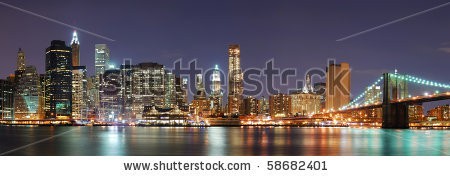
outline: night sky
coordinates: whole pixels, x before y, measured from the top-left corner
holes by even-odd
[[[27,10],[104,36],[116,40],[112,42],[80,31],[79,38],[81,45],[81,64],[87,66],[89,75],[93,75],[94,61],[94,45],[101,43],[109,45],[113,62],[117,65],[121,63],[122,58],[133,58],[133,63],[146,62],[158,62],[170,67],[176,59],[183,58],[186,64],[188,60],[198,58],[200,67],[208,68],[218,64],[223,69],[227,70],[227,45],[235,43],[241,45],[241,59],[243,69],[251,67],[262,68],[266,60],[274,58],[276,67],[298,69],[300,78],[309,67],[325,67],[327,58],[336,58],[338,62],[349,62],[352,69],[352,94],[359,94],[365,86],[374,81],[385,71],[392,71],[396,68],[401,72],[446,83],[450,82],[450,5],[365,34],[339,42],[335,40],[445,3],[445,0],[355,0],[323,1],[319,0],[297,1],[245,1],[239,0],[217,1],[206,0],[202,1],[163,0],[137,1],[72,1],[50,0],[36,1],[8,0],[4,2]],[[21,47],[25,52],[27,65],[35,65],[40,73],[44,73],[45,49],[53,39],[65,40],[69,44],[73,29],[0,5],[0,59],[0,75],[2,79],[15,70],[17,49]],[[296,85],[293,83],[282,88]]]

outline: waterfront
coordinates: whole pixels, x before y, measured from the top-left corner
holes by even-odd
[[[289,155],[342,156],[388,156],[392,155],[409,156],[438,156],[450,154],[450,130],[397,130],[358,128],[309,128],[287,127],[209,127],[205,128],[195,127],[117,127],[113,126],[103,127],[34,127],[0,126],[0,152],[4,155],[34,155],[67,156],[151,156],[159,155],[180,156],[200,155],[227,156],[252,155],[256,156]]]

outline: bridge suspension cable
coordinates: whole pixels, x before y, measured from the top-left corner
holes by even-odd
[[[415,77],[410,75],[404,75],[392,74],[393,77],[396,78],[407,81],[408,82],[414,83],[422,85],[430,86],[434,87],[450,89],[450,85],[448,84],[443,83],[439,83],[435,81],[432,81]]]
[[[361,105],[357,102],[360,102],[358,101],[365,97],[365,95],[375,88],[380,83],[381,83],[384,78],[382,77],[381,77],[373,83],[367,87],[366,87],[364,92],[363,92],[359,95],[347,105],[346,105],[338,109],[340,110],[344,110],[353,107]],[[377,93],[374,97],[371,97],[371,99],[365,101],[367,102],[362,102],[361,104],[369,104],[368,102],[372,102],[379,96],[381,96],[381,93]]]

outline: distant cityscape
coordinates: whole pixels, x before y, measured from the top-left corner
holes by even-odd
[[[311,75],[306,75],[304,87],[294,92],[272,94],[267,97],[257,97],[244,94],[244,80],[241,66],[240,45],[232,44],[228,46],[228,72],[227,95],[222,88],[223,83],[219,66],[215,65],[210,77],[200,73],[195,75],[195,90],[189,90],[188,79],[171,72],[162,64],[151,62],[132,64],[131,59],[125,59],[121,65],[116,67],[110,63],[110,50],[106,44],[95,44],[95,75],[88,75],[86,66],[80,65],[80,43],[75,30],[70,45],[66,45],[65,41],[53,40],[46,50],[45,73],[38,73],[35,66],[27,65],[25,49],[19,48],[17,55],[17,70],[5,79],[0,79],[0,118],[2,124],[39,125],[79,124],[84,125],[94,124],[103,125],[195,125],[199,126],[208,125],[294,125],[317,126],[347,126],[357,124],[371,126],[381,126],[381,108],[371,108],[350,118],[331,113],[353,103],[350,92],[351,78],[349,63],[331,63],[326,66],[326,82],[311,83]],[[437,106],[425,113],[422,104],[408,105],[408,117],[410,123],[434,122],[446,122],[443,126],[449,125],[450,105]],[[363,98],[366,102],[375,103],[382,101],[381,94],[382,86],[370,86]],[[407,87],[401,86],[398,90],[401,97],[407,97]],[[208,93],[205,87],[206,79],[212,83]],[[193,100],[188,102],[189,91],[193,92]]]

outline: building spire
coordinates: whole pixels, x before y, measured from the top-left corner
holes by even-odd
[[[17,70],[25,70],[26,65],[25,64],[25,54],[20,47],[17,55]]]
[[[71,42],[72,46],[74,44],[79,44],[78,38],[76,30],[74,30],[73,35],[73,37]]]

